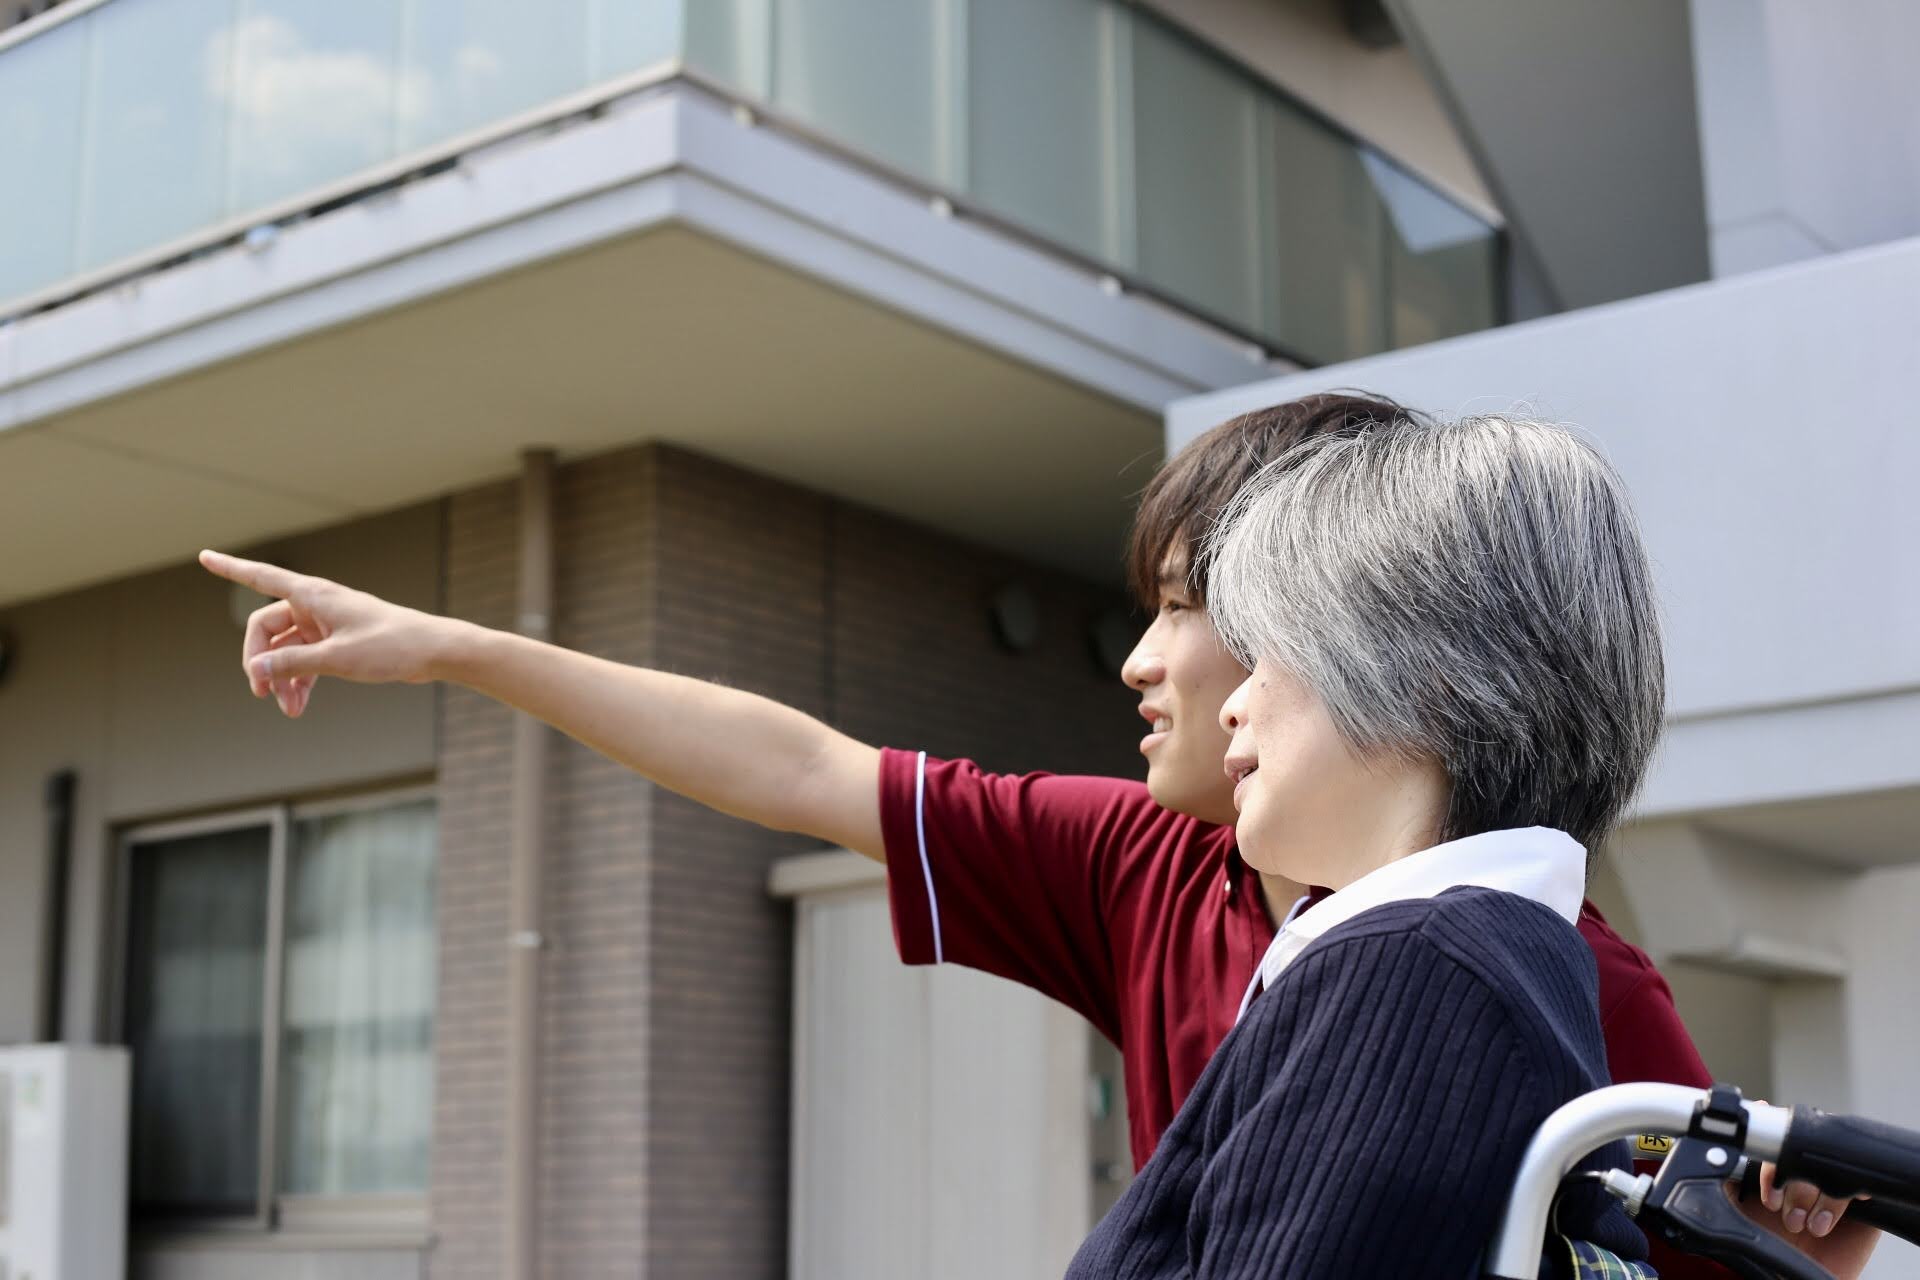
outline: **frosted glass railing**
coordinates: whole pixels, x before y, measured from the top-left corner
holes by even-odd
[[[680,3],[668,0],[113,0],[89,7],[77,0],[50,13],[48,25],[1,35],[0,108],[0,314],[22,298],[173,245],[309,191],[315,191],[627,72],[676,59],[681,41]]]
[[[687,62],[693,70],[834,140],[1277,350],[1310,362],[1326,362],[1488,327],[1503,314],[1503,244],[1497,230],[1260,80],[1143,9],[1113,0],[696,0],[687,12]]]
[[[1501,318],[1503,246],[1497,230],[1245,71],[1146,12],[1115,0],[177,0],[73,0],[74,14],[0,48],[0,315],[27,297],[233,225],[237,220],[437,147],[533,108],[651,67],[686,70],[857,155],[1278,351],[1319,363],[1491,326]]]

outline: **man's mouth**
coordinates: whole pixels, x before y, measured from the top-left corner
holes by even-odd
[[[1141,740],[1139,748],[1143,754],[1147,753],[1165,739],[1172,729],[1172,721],[1170,717],[1153,709],[1142,707],[1139,714],[1149,722],[1149,733]]]

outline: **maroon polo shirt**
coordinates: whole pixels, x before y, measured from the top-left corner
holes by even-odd
[[[1116,778],[986,774],[970,761],[943,761],[891,748],[882,753],[879,794],[895,942],[906,964],[956,963],[1021,982],[1075,1009],[1117,1045],[1123,1057],[1133,1159],[1142,1167],[1236,1017],[1241,1000],[1275,931],[1255,874],[1238,858],[1233,830],[1172,812],[1154,803],[1143,784]],[[1599,981],[1599,1008],[1612,1079],[1706,1086],[1712,1080],[1676,1012],[1668,986],[1644,953],[1618,936],[1591,903],[1585,903],[1577,926],[1594,951]],[[1728,1274],[1703,1260],[1676,1256],[1655,1245],[1661,1276],[1695,1280]]]

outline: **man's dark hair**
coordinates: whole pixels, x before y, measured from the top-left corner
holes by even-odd
[[[1209,576],[1205,552],[1207,536],[1215,520],[1242,486],[1265,466],[1305,439],[1375,423],[1384,424],[1420,416],[1391,400],[1355,391],[1315,394],[1240,415],[1204,432],[1161,467],[1146,487],[1132,525],[1125,558],[1129,584],[1138,602],[1150,613],[1159,607],[1162,568],[1176,551],[1187,567],[1187,585],[1200,605],[1205,602]]]

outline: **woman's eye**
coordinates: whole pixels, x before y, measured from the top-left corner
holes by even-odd
[[[1163,600],[1161,610],[1163,614],[1172,613],[1184,610],[1188,607],[1184,602],[1172,600]]]

